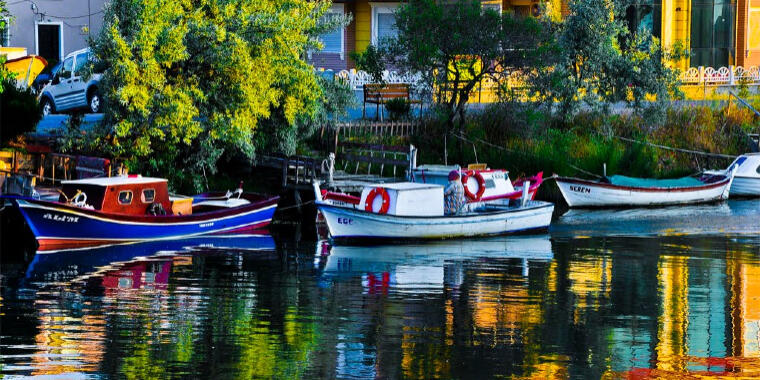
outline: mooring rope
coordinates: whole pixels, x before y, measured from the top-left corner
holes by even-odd
[[[640,144],[647,145],[658,148],[668,150],[691,154],[713,157],[733,159],[738,157],[734,155],[730,155],[697,151],[679,148],[675,148],[653,143],[646,141],[641,141],[637,140],[614,135],[610,136],[624,141]]]
[[[474,140],[470,140],[461,133],[459,134],[452,134],[456,137],[464,141],[472,143],[476,142],[504,151],[511,153],[517,154],[521,154],[527,156],[538,157],[535,155],[528,154],[524,152],[518,152],[514,150],[503,147],[486,141],[479,138],[473,138]],[[576,166],[569,162],[566,162],[567,165],[576,170],[584,174],[594,177],[599,178],[604,177],[588,171]],[[546,178],[551,179],[552,177]]]

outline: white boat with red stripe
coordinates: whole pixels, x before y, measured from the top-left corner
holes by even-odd
[[[443,186],[408,182],[386,184],[373,184],[365,187],[360,196],[323,191],[315,184],[316,205],[324,217],[332,239],[339,242],[343,241],[353,242],[358,241],[438,239],[546,231],[550,224],[554,207],[552,203],[530,200],[527,194],[521,199],[509,202],[497,203],[480,202],[468,204],[461,213],[454,215],[444,215]]]
[[[732,166],[725,174],[715,175],[706,174],[698,178],[694,177],[687,177],[670,180],[661,180],[634,178],[621,176],[613,176],[594,181],[576,178],[557,177],[556,181],[561,192],[569,207],[623,207],[656,206],[713,202],[724,200],[728,198],[736,167]]]

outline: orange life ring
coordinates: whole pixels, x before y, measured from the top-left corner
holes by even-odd
[[[484,193],[486,188],[484,179],[480,172],[467,172],[462,175],[461,180],[464,190],[465,195],[472,201],[477,201],[481,198]],[[473,176],[476,180],[478,184],[478,189],[476,193],[474,193],[468,188],[467,183],[470,176]]]
[[[388,212],[390,205],[390,196],[384,188],[380,187],[376,187],[369,192],[366,198],[365,203],[365,211],[370,212],[374,212],[373,207],[373,203],[376,196],[379,195],[382,197],[382,204],[380,208],[377,213],[380,214],[385,214]]]

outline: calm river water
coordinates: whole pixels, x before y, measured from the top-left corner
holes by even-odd
[[[760,200],[732,201],[718,205],[657,209],[586,211],[571,211],[555,221],[550,234],[373,247],[332,247],[324,241],[265,236],[199,238],[173,242],[150,243],[32,256],[28,260],[9,259],[15,252],[3,252],[0,309],[0,377],[38,376],[48,378],[451,378],[622,379],[760,376]]]

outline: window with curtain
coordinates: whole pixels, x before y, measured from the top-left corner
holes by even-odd
[[[395,17],[394,13],[386,12],[378,12],[376,17],[377,23],[377,40],[381,41],[387,38],[394,38],[397,34],[397,29],[395,23]]]
[[[323,46],[322,52],[338,53],[342,53],[342,43],[344,30],[343,26],[333,31],[320,36]],[[322,17],[329,18],[336,17],[343,13],[342,7],[340,8],[334,7]]]
[[[727,66],[732,63],[735,44],[735,27],[736,17],[735,13],[736,5],[733,0],[697,0],[692,3],[691,37],[690,42],[691,55],[690,60],[691,67],[706,66],[716,67]]]

